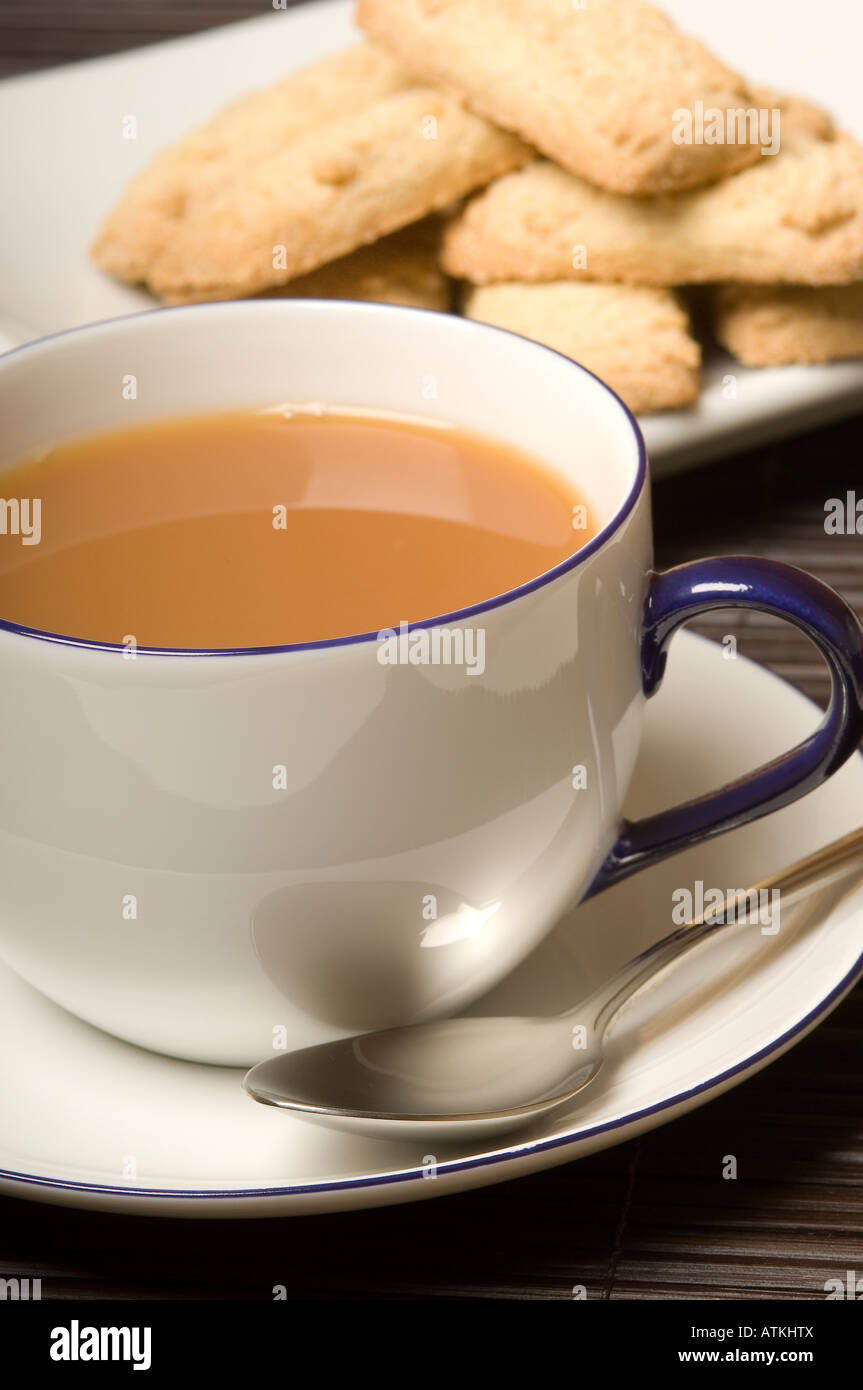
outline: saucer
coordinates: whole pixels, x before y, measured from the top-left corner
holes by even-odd
[[[823,923],[768,935],[751,926],[704,947],[633,999],[611,1026],[606,1063],[588,1091],[531,1127],[497,1142],[429,1145],[365,1138],[338,1132],[250,1101],[241,1088],[241,1071],[180,1062],[137,1049],[74,1019],[0,965],[0,1192],[65,1205],[156,1215],[237,1217],[293,1215],[403,1202],[508,1180],[620,1143],[706,1102],[765,1066],[819,1023],[861,975],[862,887],[840,903]],[[672,893],[684,887],[740,889],[858,826],[863,798],[863,759],[855,756],[828,784],[790,808],[645,871],[568,915],[527,961],[470,1012],[552,1014],[575,1003],[629,958],[674,928]],[[626,809],[631,816],[699,794],[784,751],[813,731],[820,717],[812,702],[743,656],[728,660],[719,645],[683,632],[673,642],[665,683],[647,708],[643,745]]]

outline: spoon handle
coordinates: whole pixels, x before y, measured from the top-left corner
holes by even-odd
[[[727,897],[722,905],[663,938],[626,964],[597,991],[563,1016],[568,1019],[578,1017],[584,1022],[593,1013],[592,1027],[596,1038],[600,1037],[618,1010],[645,984],[668,966],[705,941],[741,925],[762,925],[748,921],[748,914],[738,923],[736,905],[742,902],[746,908],[753,894],[779,889],[781,912],[806,900],[812,893],[841,883],[850,875],[863,869],[863,827],[747,890]]]

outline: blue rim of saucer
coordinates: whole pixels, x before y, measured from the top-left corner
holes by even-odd
[[[439,616],[410,622],[400,630],[407,632],[460,622],[504,605],[540,589],[588,561],[619,531],[637,503],[648,478],[647,452],[641,430],[633,413],[607,384],[581,364],[555,350],[525,337],[487,324],[426,309],[351,301],[311,300],[232,301],[146,310],[65,330],[29,342],[0,355],[0,363],[34,352],[47,342],[57,343],[71,336],[80,337],[157,315],[182,316],[240,312],[277,313],[303,306],[300,312],[323,305],[366,315],[404,318],[451,317],[460,330],[479,338],[490,335],[514,338],[529,345],[535,352],[563,361],[572,369],[589,377],[611,397],[627,420],[635,440],[637,452],[636,476],[625,498],[608,523],[594,537],[560,564],[523,584],[487,600]],[[136,646],[137,655],[192,657],[227,657],[269,655],[338,648],[379,641],[379,631],[308,642],[237,648],[177,648]],[[122,645],[49,632],[0,618],[0,630],[66,647],[123,653]]]

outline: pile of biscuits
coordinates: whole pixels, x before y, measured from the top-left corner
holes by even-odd
[[[125,282],[144,284],[166,304],[277,294],[378,300],[460,312],[548,344],[595,370],[639,413],[686,406],[697,398],[702,353],[680,290],[707,284],[713,336],[747,366],[818,362],[863,354],[863,148],[808,103],[750,86],[645,0],[359,0],[356,17],[368,40],[234,103],[204,126],[157,156],[110,213],[92,249],[98,265]]]

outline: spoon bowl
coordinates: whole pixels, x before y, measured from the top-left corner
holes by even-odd
[[[366,1133],[403,1131],[404,1136],[457,1139],[467,1130],[490,1135],[508,1130],[523,1117],[525,1122],[568,1099],[593,1079],[602,1062],[601,1048],[597,1045],[573,1047],[572,1025],[565,1018],[469,1017],[378,1031],[283,1054],[256,1065],[243,1081],[248,1092],[262,1103],[298,1111],[311,1120],[325,1120],[328,1125]]]

